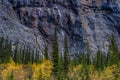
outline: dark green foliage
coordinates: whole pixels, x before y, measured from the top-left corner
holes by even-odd
[[[8,39],[0,38],[0,63],[9,63],[11,59],[12,58],[16,64],[24,64],[33,63],[37,63],[37,65],[40,61],[41,62],[40,56],[37,50],[35,55],[34,50],[32,53],[32,50],[31,52],[29,48],[25,47],[22,49],[18,48],[18,43],[15,47],[14,45],[15,49],[12,49],[12,45],[11,41],[8,41]]]
[[[18,56],[19,58],[18,51],[18,46],[16,46],[14,50],[14,54],[13,59],[16,64],[18,63]]]
[[[30,51],[29,53],[29,49],[26,49],[25,54],[25,64],[27,64],[31,62],[30,55],[31,57]]]
[[[103,54],[99,49],[96,54],[96,55],[95,59],[96,58],[93,63],[95,65],[96,69],[101,70],[105,69],[104,68],[104,67],[109,66],[113,64],[115,64],[119,62],[119,54],[117,46],[115,42],[115,40],[113,36],[110,36],[110,42],[109,49],[107,55]]]
[[[59,56],[58,46],[58,42],[56,41],[58,41],[57,34],[57,29],[55,29],[54,37],[53,48],[52,58],[53,66],[53,74],[56,76],[58,72],[58,68]]]
[[[86,65],[87,64],[86,59],[86,55],[84,54],[82,54],[81,64]]]
[[[0,75],[0,80],[2,80],[1,76]]]
[[[81,72],[82,76],[81,74],[82,80],[90,80],[89,71],[89,66],[87,64],[83,64],[82,67]]]
[[[86,60],[85,60],[87,65],[90,65],[91,63],[90,55],[91,57],[90,53],[89,42],[87,42],[86,49],[86,58],[85,56]]]
[[[79,64],[79,60],[75,57],[73,57],[73,59],[71,61],[70,65],[73,66],[77,66]]]
[[[31,57],[31,63],[33,64],[34,63],[34,59],[35,57],[33,53],[35,52],[33,51],[32,50]]]
[[[48,57],[48,49],[49,48],[45,47],[44,54],[45,60],[46,60],[50,59]]]
[[[108,64],[111,65],[118,62],[119,58],[119,54],[117,46],[115,42],[114,36],[110,36],[110,42],[108,54],[107,53]]]
[[[67,37],[65,35],[64,46],[64,71],[67,72],[68,72],[69,68],[69,59],[70,61],[69,56],[68,46]]]
[[[12,52],[11,43],[10,41],[3,39],[5,38],[0,38],[0,63],[8,63],[10,60]]]
[[[38,51],[36,49],[35,58],[35,62],[37,65],[40,61],[41,63]]]
[[[14,80],[14,76],[13,71],[10,73],[10,76],[9,74],[7,80]]]
[[[3,37],[1,38],[0,39],[0,63],[4,62],[3,61],[3,41],[4,41]]]
[[[83,53],[79,54],[79,58],[78,59],[80,64],[87,65],[88,67],[91,63],[91,57],[90,59],[91,55],[89,45],[89,43],[87,41],[86,48],[86,53]]]
[[[22,49],[20,49],[18,57],[18,63],[21,64],[22,64]]]
[[[59,56],[59,57],[58,70],[58,77],[57,75],[58,79],[59,80],[63,80],[64,76],[65,76],[64,73],[64,61],[62,55]]]
[[[25,64],[25,49],[22,49],[22,54],[21,52],[22,60],[21,58],[22,64]]]
[[[99,49],[96,54],[96,62],[95,67],[99,70],[103,70],[105,66],[105,59],[106,61],[105,56]]]

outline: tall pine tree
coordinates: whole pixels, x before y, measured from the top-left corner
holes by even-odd
[[[117,63],[119,59],[119,52],[117,46],[115,42],[114,36],[112,36],[114,35],[110,36],[110,41],[109,50],[108,51],[107,58],[109,65],[111,65]]]
[[[104,67],[103,55],[101,51],[99,49],[96,54],[96,64],[95,65],[98,70],[102,70]]]
[[[69,68],[69,53],[68,46],[67,37],[65,35],[64,44],[64,71],[67,72],[68,72]]]
[[[57,33],[57,29],[55,28],[54,36],[53,49],[52,57],[53,67],[53,74],[56,78],[58,71],[58,66],[59,58],[59,53],[58,44],[57,40],[58,42]]]
[[[49,48],[45,47],[44,54],[45,60],[48,60],[48,49]]]
[[[90,51],[89,42],[87,40],[86,51],[86,61],[87,65],[90,65],[91,63],[91,59],[90,58],[91,54],[90,56]]]
[[[3,56],[4,56],[3,51],[4,45],[3,47],[4,41],[3,37],[0,37],[0,63],[3,63],[3,59],[4,61]]]

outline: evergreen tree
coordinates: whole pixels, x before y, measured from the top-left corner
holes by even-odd
[[[8,49],[9,61],[10,59],[11,57],[12,59],[12,42],[10,41],[8,41]]]
[[[108,52],[107,56],[108,64],[112,65],[113,64],[117,63],[119,59],[119,52],[117,46],[115,42],[114,36],[110,36],[110,43]]]
[[[21,60],[22,64],[25,64],[25,46],[23,50],[22,48],[22,53],[21,56],[22,54],[22,59]]]
[[[83,53],[79,53],[78,57],[78,61],[80,65],[82,63]]]
[[[19,64],[22,64],[22,49],[20,49],[18,61]]]
[[[25,49],[25,64],[29,64],[27,63],[31,62],[30,59],[30,54],[29,49]]]
[[[58,68],[59,56],[58,46],[58,42],[56,41],[58,41],[57,34],[57,29],[55,29],[54,37],[53,48],[52,58],[53,66],[53,74],[56,78],[58,72]]]
[[[8,39],[4,39],[2,36],[0,39],[0,63],[6,63],[10,62],[10,58],[12,57],[12,46],[11,41],[8,41]]]
[[[14,50],[14,54],[13,58],[15,63],[17,64],[18,62],[18,55],[19,57],[18,52],[18,46],[16,46]]]
[[[35,58],[35,63],[37,64],[41,63],[43,58],[42,57],[36,49]]]
[[[31,56],[31,63],[33,64],[35,60],[34,57],[35,53],[34,55],[34,51],[32,51]]]
[[[3,37],[0,37],[0,63],[3,63],[3,54],[4,56],[3,51],[4,46],[3,45],[4,41]]]
[[[6,39],[4,45],[3,53],[4,57],[3,55],[4,60],[3,61],[4,63],[8,63],[10,60],[11,54],[11,50],[8,49],[10,48],[8,48],[10,44],[8,40],[9,39]]]
[[[105,66],[106,68],[107,63],[107,59],[106,55],[102,53],[102,50],[101,52],[99,48],[96,54],[96,60],[93,60],[96,62],[92,63],[95,65],[96,69],[98,69],[100,71],[104,69]]]
[[[38,64],[39,62],[39,54],[37,50],[36,49],[35,58],[35,63]]]
[[[89,65],[85,64],[82,64],[81,73],[82,74],[81,77],[82,79],[80,80],[90,80],[89,71]]]
[[[81,60],[81,64],[84,65],[88,64],[87,63],[86,60],[86,56],[83,52],[81,55],[82,56]]]
[[[64,73],[64,63],[63,56],[61,54],[59,57],[58,70],[58,80],[63,80],[64,76],[65,76]]]
[[[74,58],[71,60],[71,66],[77,66],[79,63],[78,59],[76,57],[72,57]]]
[[[67,37],[65,35],[64,46],[64,71],[67,72],[68,72],[69,68],[69,53],[68,48]]]
[[[102,54],[100,50],[98,50],[96,54],[96,67],[97,69],[101,69],[102,67]]]
[[[46,60],[50,59],[48,57],[48,49],[49,48],[45,47],[45,52],[44,50],[45,54],[44,52],[45,61]]]
[[[90,55],[91,57],[90,53],[89,42],[87,40],[86,52],[86,61],[87,65],[90,65],[91,64]]]

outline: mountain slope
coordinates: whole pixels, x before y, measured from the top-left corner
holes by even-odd
[[[11,40],[16,44],[16,42],[20,43],[21,46],[25,45],[33,49],[37,49],[41,51],[41,54],[44,49],[45,45],[49,47],[49,51],[51,52],[51,49],[54,32],[54,29],[57,28],[59,41],[59,49],[62,53],[64,49],[63,44],[65,34],[68,37],[69,47],[71,54],[78,54],[76,53],[85,51],[87,41],[88,41],[90,45],[91,52],[95,53],[98,49],[98,47],[104,52],[106,52],[109,46],[109,36],[114,35],[117,44],[119,49],[120,49],[120,16],[119,9],[120,3],[119,5],[120,0],[103,0],[105,1],[99,0],[49,0],[5,0],[1,0],[0,5],[0,36],[3,36]]]

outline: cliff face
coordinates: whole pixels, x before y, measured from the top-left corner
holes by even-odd
[[[85,51],[87,41],[88,41],[90,45],[89,45],[92,52],[96,52],[98,48],[98,47],[104,52],[106,52],[108,48],[109,44],[109,36],[114,34],[117,45],[120,50],[120,0],[69,0],[1,0],[0,3],[0,35],[6,37],[11,40],[15,43],[16,41],[23,45],[36,49],[36,48],[40,50],[42,54],[42,52],[45,46],[48,46],[51,52],[51,49],[54,32],[54,29],[57,28],[58,35],[59,41],[59,48],[62,53],[64,49],[63,46],[64,36],[66,35],[68,38],[69,46],[71,54],[76,54],[79,52]]]

